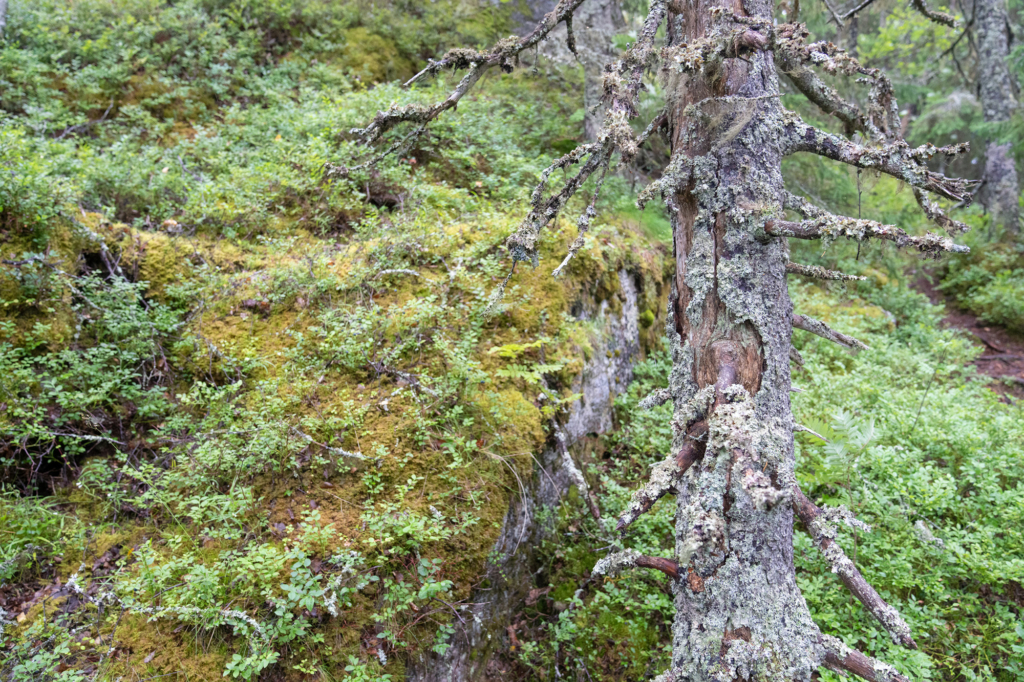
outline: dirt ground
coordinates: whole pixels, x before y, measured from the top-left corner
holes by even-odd
[[[946,313],[943,323],[947,328],[959,328],[969,333],[984,350],[974,363],[979,372],[993,378],[991,388],[1002,396],[1006,402],[1024,399],[1024,337],[999,326],[984,324],[969,312],[959,309],[935,287],[936,280],[931,272],[921,270],[913,286],[928,297],[932,303],[945,305]]]

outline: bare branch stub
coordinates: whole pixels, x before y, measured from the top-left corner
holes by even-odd
[[[795,485],[793,491],[793,508],[815,543],[849,591],[853,594],[890,634],[894,641],[908,648],[916,649],[917,645],[912,636],[909,627],[897,611],[880,597],[877,592],[863,577],[852,561],[849,560],[834,539],[835,531],[822,518],[823,512]]]
[[[649,568],[660,571],[674,580],[678,580],[680,576],[680,568],[677,562],[667,558],[646,556],[635,557],[635,567]]]
[[[673,456],[656,465],[652,471],[649,482],[633,494],[630,504],[617,522],[616,530],[623,535],[627,528],[642,515],[650,510],[659,499],[669,492],[673,492],[677,483],[690,467],[703,456],[708,425],[706,420],[699,420],[687,429],[687,440],[683,447]]]

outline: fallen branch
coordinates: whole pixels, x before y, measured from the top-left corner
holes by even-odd
[[[404,381],[411,385],[414,390],[425,393],[435,398],[439,396],[437,392],[424,385],[416,376],[409,373],[398,370],[381,362],[376,361],[368,363],[370,367],[379,374],[384,374]]]

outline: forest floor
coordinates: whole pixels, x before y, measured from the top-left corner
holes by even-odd
[[[998,325],[986,324],[969,312],[960,308],[936,286],[937,279],[932,271],[922,268],[913,284],[914,288],[927,296],[933,305],[945,305],[946,312],[943,321],[944,327],[961,329],[972,336],[976,344],[986,349],[973,363],[979,372],[995,379],[989,387],[1003,397],[1005,402],[1024,399],[1024,337]]]

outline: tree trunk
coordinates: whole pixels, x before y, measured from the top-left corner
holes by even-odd
[[[793,510],[783,499],[794,483],[793,424],[789,399],[792,306],[786,286],[787,242],[783,239],[758,239],[764,216],[782,213],[783,115],[772,51],[756,50],[743,59],[725,60],[717,74],[669,76],[672,153],[695,159],[694,180],[674,197],[673,223],[676,264],[672,393],[676,407],[674,452],[693,446],[696,395],[713,401],[706,422],[709,431],[703,456],[689,470],[677,497],[676,551],[683,579],[675,584],[677,613],[673,629],[673,672],[679,680],[809,680],[824,656],[819,631],[796,584],[792,554]],[[772,5],[766,0],[677,0],[669,4],[670,34],[673,44],[695,44],[710,33],[713,9],[772,22]]]
[[[4,36],[6,26],[7,16],[7,10],[8,0],[0,0],[0,39]]]
[[[577,14],[575,30],[579,59],[584,69],[584,105],[586,112],[584,122],[584,136],[587,141],[596,141],[604,123],[604,113],[601,100],[604,93],[603,74],[605,65],[614,60],[617,55],[612,38],[626,26],[618,0],[592,0],[582,5]]]
[[[605,65],[615,60],[618,54],[614,46],[613,37],[624,29],[625,25],[619,0],[589,0],[580,6],[573,16],[573,31],[576,49],[576,56],[568,51],[565,27],[559,27],[544,45],[544,52],[561,61],[570,62],[578,59],[584,70],[584,136],[587,141],[595,141],[603,125],[604,111],[601,102],[604,93],[603,74]],[[527,33],[546,14],[552,11],[558,3],[554,0],[530,0],[527,4],[530,16],[519,16],[520,33]]]
[[[1005,0],[977,0],[978,56],[978,80],[985,121],[991,123],[1000,123],[1008,121],[1016,104],[1008,66],[1009,56],[1009,41]],[[1018,201],[1018,176],[1010,144],[992,140],[986,146],[985,186],[982,199],[997,224],[1014,233],[1018,231],[1019,206]]]

